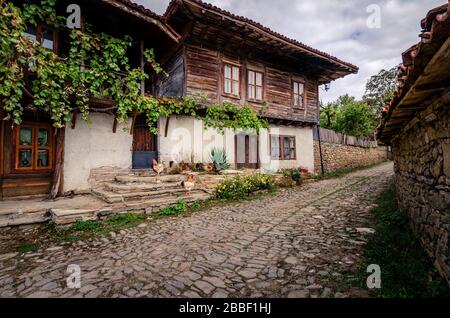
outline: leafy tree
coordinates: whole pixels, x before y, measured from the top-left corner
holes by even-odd
[[[363,101],[367,103],[373,110],[378,116],[381,110],[385,105],[386,101],[391,100],[396,86],[396,81],[398,73],[398,65],[388,70],[382,69],[378,74],[371,77],[368,81],[366,85],[366,89],[365,93],[363,97]]]
[[[347,104],[343,105],[336,117],[336,120],[333,127],[335,131],[354,136],[358,137],[363,136],[367,136],[373,133],[377,120],[375,115],[372,111],[370,106],[368,106],[365,102],[361,101],[356,101],[353,97]]]
[[[334,123],[339,109],[336,103],[335,102],[327,103],[325,106],[321,101],[320,103],[320,123],[321,127],[329,129],[332,129]]]

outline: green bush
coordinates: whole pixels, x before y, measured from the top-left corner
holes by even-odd
[[[145,220],[145,216],[144,214],[132,213],[127,213],[123,214],[120,214],[111,216],[107,218],[107,224],[114,227],[127,226],[135,224]]]
[[[241,199],[255,192],[262,190],[273,190],[275,186],[273,178],[269,175],[256,174],[243,177],[239,176],[222,181],[216,188],[216,197],[220,199]]]

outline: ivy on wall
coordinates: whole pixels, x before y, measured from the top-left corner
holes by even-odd
[[[200,96],[183,97],[179,99],[159,98],[141,95],[141,81],[148,79],[149,75],[139,68],[132,68],[127,57],[127,51],[132,40],[129,36],[117,38],[104,33],[92,34],[87,26],[86,31],[70,30],[71,47],[68,56],[63,59],[25,35],[26,26],[42,22],[57,29],[63,27],[64,17],[57,16],[55,8],[56,0],[41,0],[38,4],[26,2],[20,7],[4,0],[0,0],[0,83],[0,101],[7,116],[16,126],[22,122],[24,93],[31,98],[35,106],[47,112],[50,116],[54,127],[61,128],[71,120],[71,113],[75,110],[80,113],[85,121],[89,121],[90,101],[91,97],[102,98],[111,98],[117,105],[115,110],[118,122],[122,123],[127,121],[131,112],[145,113],[151,133],[157,134],[157,123],[160,117],[175,115],[183,115],[203,119],[206,127],[212,127],[222,132],[227,128],[259,129],[268,127],[268,122],[260,118],[260,114],[249,106],[239,106],[227,102],[217,105],[210,105],[206,97]],[[153,49],[145,49],[144,54],[146,61],[157,74],[166,74],[156,60]],[[26,86],[25,72],[32,74],[31,87]]]

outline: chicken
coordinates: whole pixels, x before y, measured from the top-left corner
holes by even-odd
[[[218,174],[222,171],[222,167],[219,163],[215,162],[213,165],[214,172],[217,174]]]
[[[212,163],[207,163],[209,164],[203,164],[203,170],[207,172],[211,172],[213,170],[214,166]]]
[[[157,174],[157,179],[159,183],[159,180],[160,174],[164,172],[165,168],[164,163],[158,163],[154,158],[153,161],[153,169]]]
[[[183,181],[181,184],[183,187],[185,191],[185,195],[187,195],[194,189],[195,185],[194,175],[193,174],[189,174],[187,178],[187,181]]]

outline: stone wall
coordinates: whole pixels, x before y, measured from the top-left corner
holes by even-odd
[[[386,147],[369,148],[365,148],[353,146],[331,143],[321,142],[322,150],[322,154],[325,172],[332,172],[344,168],[353,168],[367,166],[383,162],[387,160],[388,153]],[[319,146],[319,142],[314,140],[314,151],[315,173],[321,173],[321,164]]]
[[[411,227],[432,259],[435,265],[450,284],[450,246],[449,242],[450,226],[450,108],[448,104],[438,109],[428,109],[407,126],[393,143],[393,154],[395,165],[397,192],[400,209],[404,209],[409,215]]]

